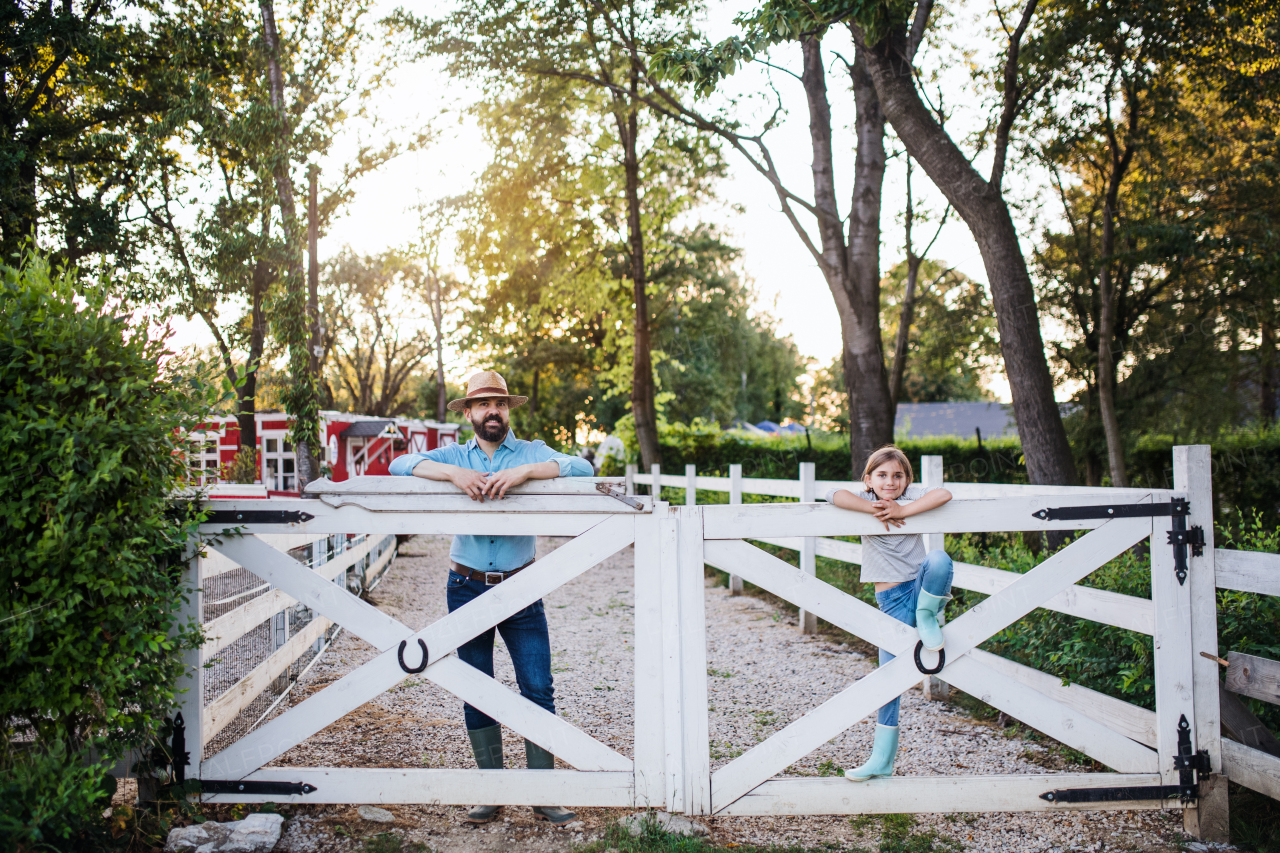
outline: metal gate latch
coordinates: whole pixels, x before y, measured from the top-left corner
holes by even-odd
[[[213,780],[201,779],[201,793],[208,794],[241,794],[281,796],[312,794],[318,788],[308,783],[292,782],[235,780]]]
[[[1043,520],[1078,520],[1170,516],[1172,521],[1172,528],[1168,533],[1168,544],[1173,547],[1175,574],[1180,585],[1184,584],[1188,574],[1187,547],[1191,546],[1193,556],[1202,556],[1206,540],[1202,526],[1187,527],[1186,519],[1190,511],[1189,500],[1175,496],[1167,503],[1100,505],[1041,509],[1033,513],[1033,517]]]
[[[1196,803],[1199,791],[1197,773],[1209,773],[1211,769],[1207,750],[1193,751],[1188,721],[1183,714],[1178,723],[1177,754],[1173,756],[1173,767],[1179,771],[1179,785],[1060,789],[1046,792],[1040,795],[1040,799],[1055,803],[1075,803],[1162,800],[1178,798],[1184,806]]]

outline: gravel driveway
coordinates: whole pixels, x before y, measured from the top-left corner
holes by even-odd
[[[794,617],[758,597],[734,597],[707,582],[712,767],[721,766],[875,667],[859,650],[825,637],[800,637]],[[562,716],[619,752],[632,754],[633,554],[629,547],[545,598],[552,643],[557,708]],[[276,760],[279,765],[468,768],[474,766],[462,720],[461,702],[425,680],[410,678]],[[506,807],[503,820],[480,829],[461,823],[458,807],[390,806],[395,825],[360,820],[353,806],[318,806],[295,809],[279,851],[359,849],[357,840],[391,828],[438,851],[560,851],[589,840],[624,811],[581,809],[582,824],[575,833],[534,823],[528,808]],[[952,838],[968,851],[1081,850],[1177,851],[1181,817],[1173,812],[1073,812],[1052,814],[916,815],[914,831]],[[896,772],[905,775],[1044,773],[1046,768],[1071,769],[1051,748],[1007,735],[952,705],[924,701],[917,689],[904,698],[901,715],[902,737]],[[797,845],[835,850],[876,847],[883,823],[875,817],[706,818],[716,844]],[[407,543],[370,601],[413,628],[443,617],[449,537],[419,536]],[[835,768],[858,765],[869,750],[875,718],[862,721],[788,770],[786,775],[831,775]],[[345,632],[295,691],[295,703],[377,655],[372,647]],[[498,680],[516,689],[510,661],[499,641],[494,660]],[[504,735],[508,766],[523,766],[523,740],[507,730]],[[539,538],[539,557],[567,540]]]

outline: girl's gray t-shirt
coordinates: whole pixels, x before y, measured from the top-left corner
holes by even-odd
[[[903,582],[915,579],[926,556],[922,534],[892,533],[871,535],[864,534],[861,538],[863,548],[860,578],[863,582]],[[938,487],[927,488],[920,484],[912,483],[897,502],[903,505],[916,500]],[[871,490],[849,491],[857,497],[870,501],[879,500]],[[826,496],[826,501],[833,504],[836,489],[831,489]]]

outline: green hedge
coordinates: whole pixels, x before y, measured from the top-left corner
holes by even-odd
[[[161,366],[170,353],[116,313],[96,287],[69,274],[54,274],[41,258],[28,258],[23,268],[0,267],[0,449],[6,462],[0,470],[0,715],[4,731],[0,746],[0,849],[86,849],[83,831],[96,822],[115,783],[104,771],[130,748],[159,741],[173,707],[184,651],[200,644],[199,624],[179,624],[177,614],[187,592],[180,584],[183,551],[195,527],[187,504],[173,505],[170,499],[184,472],[178,431],[199,425],[216,394],[200,384],[178,379]]]
[[[849,479],[853,474],[847,436],[823,433],[775,438],[761,438],[701,425],[662,424],[660,439],[664,470],[680,476],[686,464],[695,464],[700,474],[727,476],[729,464],[742,464],[745,477],[796,479],[800,462],[814,462],[818,479]],[[1253,514],[1280,514],[1280,427],[1264,433],[1227,434],[1211,441],[1217,522],[1236,527]],[[906,440],[897,443],[916,467],[922,455],[942,455],[946,480],[954,482],[1028,483],[1025,462],[1018,439],[990,439],[979,445],[976,439],[940,437]],[[1173,488],[1172,453],[1176,441],[1170,436],[1143,439],[1128,460],[1132,485],[1159,488]],[[640,457],[628,423],[620,423],[619,433],[634,463]],[[611,457],[602,472],[609,477],[624,474],[622,462]]]

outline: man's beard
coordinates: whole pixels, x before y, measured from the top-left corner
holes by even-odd
[[[508,424],[503,423],[499,417],[490,416],[485,420],[479,423],[473,422],[473,426],[478,437],[488,442],[501,442],[506,436],[509,429]]]

